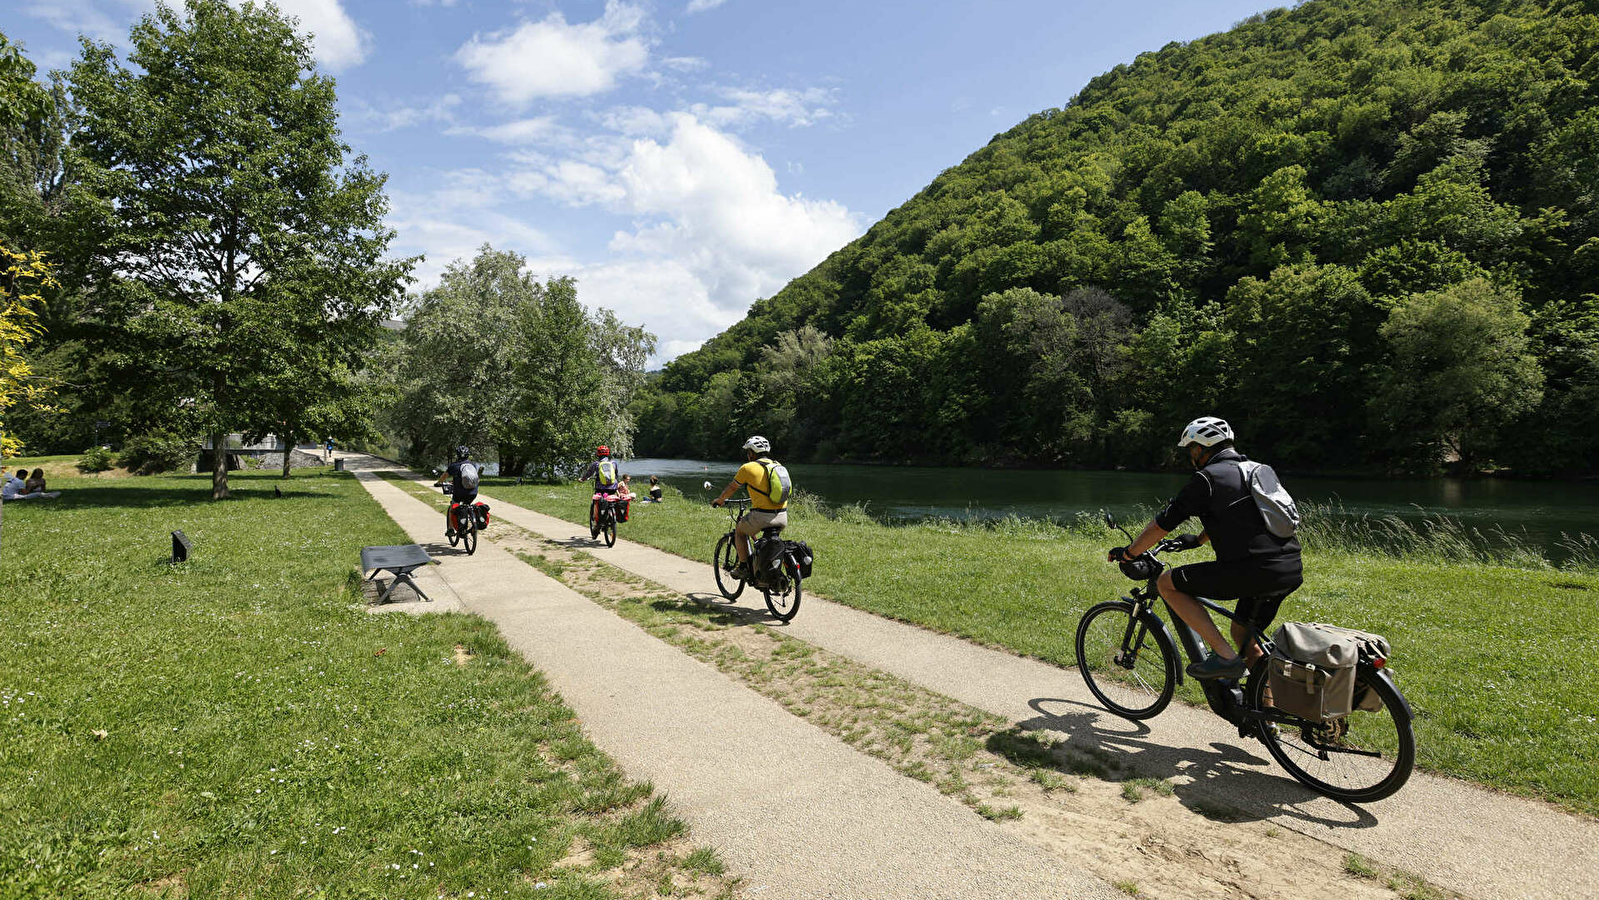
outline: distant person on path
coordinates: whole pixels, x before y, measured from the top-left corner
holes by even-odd
[[[463,505],[469,509],[476,500],[480,484],[480,469],[470,458],[470,449],[465,445],[461,445],[456,448],[456,461],[451,463],[442,477],[435,483],[435,487],[449,482],[452,487],[451,495],[453,503]],[[453,537],[455,533],[454,523],[451,519],[449,510],[446,510],[446,538]]]
[[[649,502],[658,503],[662,502],[663,496],[663,489],[657,476],[651,474],[650,478],[649,497]]]
[[[605,494],[615,494],[621,485],[622,475],[617,464],[611,457],[608,446],[601,445],[596,448],[596,459],[589,464],[579,476],[579,481],[593,478],[594,494],[591,504],[590,522],[591,532],[597,525],[598,503]]]
[[[742,445],[747,460],[712,505],[720,508],[741,487],[746,488],[753,509],[738,522],[734,544],[740,562],[733,573],[733,578],[744,579],[749,576],[749,562],[752,538],[767,528],[783,528],[787,525],[786,506],[792,487],[787,481],[787,470],[770,458],[770,441],[756,434]],[[778,484],[773,484],[773,474],[778,476]]]
[[[1237,614],[1263,631],[1275,617],[1284,598],[1302,584],[1301,547],[1295,536],[1279,537],[1268,528],[1242,464],[1250,461],[1234,448],[1234,432],[1225,420],[1204,416],[1189,423],[1178,442],[1187,452],[1196,472],[1185,486],[1128,547],[1112,549],[1107,558],[1116,562],[1141,556],[1190,517],[1199,517],[1204,529],[1198,536],[1188,536],[1189,550],[1210,541],[1216,553],[1216,560],[1164,570],[1157,583],[1159,592],[1178,616],[1201,636],[1214,652],[1201,661],[1188,665],[1187,672],[1195,678],[1240,678],[1248,668],[1245,660],[1229,645],[1195,595],[1214,600],[1238,600]],[[1231,627],[1232,639],[1242,645],[1250,637],[1247,628],[1236,620]],[[1263,651],[1251,640],[1244,652],[1252,664]]]

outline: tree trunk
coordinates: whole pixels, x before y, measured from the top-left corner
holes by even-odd
[[[229,493],[227,467],[226,432],[214,431],[211,436],[211,442],[213,446],[213,492],[212,496],[213,500],[228,499]]]
[[[279,437],[285,447],[282,473],[281,477],[285,479],[289,478],[291,473],[291,458],[295,447],[292,430],[285,429],[285,433]]]

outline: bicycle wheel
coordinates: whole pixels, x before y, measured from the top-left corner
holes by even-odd
[[[1382,706],[1377,711],[1356,710],[1348,716],[1327,723],[1304,721],[1274,723],[1260,722],[1258,734],[1275,760],[1297,780],[1318,792],[1339,801],[1354,803],[1372,802],[1392,795],[1406,783],[1414,766],[1415,743],[1410,710],[1393,682],[1368,666],[1357,667],[1357,685],[1374,691]],[[1252,677],[1248,700],[1256,708],[1262,708],[1267,677]]]
[[[784,567],[790,582],[790,589],[778,592],[763,588],[766,605],[772,616],[783,622],[791,621],[799,610],[802,597],[802,579],[796,567],[786,561]]]
[[[729,600],[736,600],[745,588],[744,580],[733,577],[732,570],[737,564],[737,554],[734,542],[734,533],[728,532],[717,542],[713,557],[713,567],[718,588],[722,595]]]
[[[1179,653],[1163,629],[1150,627],[1148,621],[1133,618],[1133,606],[1127,602],[1113,601],[1099,604],[1089,609],[1079,623],[1075,644],[1078,667],[1089,689],[1106,708],[1123,717],[1134,720],[1149,718],[1161,712],[1171,702],[1178,676]]]
[[[615,521],[607,521],[604,525],[603,529],[605,543],[607,547],[611,547],[615,545],[617,534],[617,527]]]
[[[474,527],[469,527],[462,535],[462,539],[464,548],[469,556],[474,554],[478,543],[477,529]]]

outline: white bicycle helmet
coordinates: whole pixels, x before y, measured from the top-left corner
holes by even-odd
[[[1225,420],[1215,417],[1201,417],[1190,422],[1183,431],[1178,446],[1184,448],[1195,442],[1205,447],[1211,447],[1221,442],[1234,439],[1234,432]]]
[[[751,450],[757,453],[765,454],[770,452],[771,448],[770,442],[762,436],[756,435],[749,438],[743,445],[742,449]]]

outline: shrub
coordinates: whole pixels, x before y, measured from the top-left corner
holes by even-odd
[[[166,431],[153,431],[133,437],[124,446],[121,456],[121,463],[130,470],[143,475],[186,469],[193,459],[199,447],[196,440]]]
[[[95,446],[85,450],[75,466],[82,472],[87,473],[101,472],[111,469],[115,463],[115,458],[108,448],[101,446]]]

